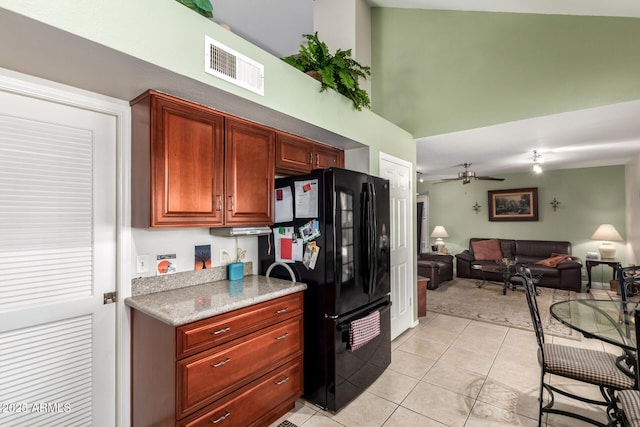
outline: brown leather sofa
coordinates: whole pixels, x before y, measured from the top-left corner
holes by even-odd
[[[417,267],[418,276],[429,278],[427,286],[428,289],[437,289],[440,283],[454,279],[453,278],[453,256],[448,254],[430,253],[418,254]]]
[[[561,241],[517,240],[505,239],[493,239],[498,241],[502,254],[502,258],[507,258],[513,260],[518,264],[526,264],[530,269],[534,277],[539,277],[538,286],[571,290],[581,292],[582,286],[582,263],[580,259],[572,256],[554,266],[537,264],[539,261],[551,259],[552,254],[560,254],[571,255],[571,242]],[[468,278],[474,278],[480,280],[502,281],[501,273],[481,271],[482,264],[496,264],[495,260],[486,259],[482,260],[477,260],[474,254],[473,242],[491,240],[486,238],[470,238],[469,248],[456,256],[456,271],[457,277]]]

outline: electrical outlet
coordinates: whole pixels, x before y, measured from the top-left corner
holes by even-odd
[[[137,255],[136,273],[145,273],[149,271],[148,260],[148,255]]]

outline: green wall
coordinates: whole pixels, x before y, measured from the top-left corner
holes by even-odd
[[[545,115],[640,99],[640,48],[640,19],[630,18],[499,13],[374,8],[372,12],[372,86],[374,111],[412,133],[416,138]]]
[[[95,64],[102,63],[101,49],[117,51],[144,63],[135,62],[132,68],[150,65],[175,73],[173,80],[164,82],[168,87],[155,88],[171,92],[195,83],[216,88],[370,147],[370,169],[373,174],[378,172],[378,153],[382,151],[415,164],[416,150],[412,135],[394,124],[370,111],[355,111],[348,99],[330,90],[319,94],[319,83],[267,52],[172,0],[88,0],[80,2],[76,0],[58,0],[54,2],[0,0],[0,23],[13,12],[62,30],[83,39],[97,43],[93,48],[75,52],[74,61]],[[204,72],[204,36],[210,36],[236,51],[265,65],[265,96],[260,96]],[[63,83],[82,88],[88,88],[83,84],[92,79],[112,80],[113,91],[139,86],[125,100],[130,100],[146,89],[144,69],[135,75],[75,75],[77,68],[68,63]],[[22,36],[15,43],[23,43],[33,57],[39,48],[64,52],[65,46],[47,45],[47,40],[57,40],[45,24],[33,31]],[[29,74],[29,70],[22,70],[19,58],[0,57],[0,66]],[[41,64],[33,74],[56,81]],[[108,86],[102,93],[113,96]],[[22,37],[34,38],[26,43]]]
[[[470,237],[491,237],[536,240],[565,240],[572,243],[573,254],[583,259],[587,251],[596,251],[600,243],[589,238],[601,223],[612,223],[623,237],[627,236],[625,225],[625,166],[610,166],[606,167],[547,171],[539,175],[531,173],[504,175],[505,181],[501,182],[476,180],[464,186],[460,181],[441,184],[428,183],[420,184],[417,191],[429,194],[430,233],[435,225],[444,225],[450,237],[444,240],[451,254],[455,254],[467,249]],[[488,190],[537,187],[539,199],[539,220],[522,222],[489,222],[488,217]],[[614,243],[617,249],[617,256],[624,262],[625,249],[624,242]],[[554,197],[561,202],[555,213],[550,204]],[[482,207],[477,214],[471,208],[476,202]]]

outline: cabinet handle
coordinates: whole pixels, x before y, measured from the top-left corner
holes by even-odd
[[[229,211],[233,211],[235,208],[235,202],[233,196],[228,196],[230,201],[230,203],[228,209]]]
[[[226,358],[226,359],[222,361],[212,365],[211,366],[215,368],[222,366],[230,362],[231,360],[230,358]]]
[[[222,421],[223,421],[230,416],[230,412],[226,411],[226,414],[222,416],[215,420],[211,419],[211,423],[216,424]]]
[[[222,197],[220,195],[216,195],[217,205],[217,211],[222,211]]]
[[[286,376],[285,377],[283,380],[274,382],[277,385],[281,385],[285,383],[290,379],[288,378],[290,377]]]
[[[316,154],[316,166],[319,166],[319,154]]]
[[[216,335],[228,332],[230,329],[230,327],[225,327],[225,328],[215,331],[209,332],[212,334]]]
[[[288,311],[288,307],[283,308],[281,309],[276,311],[277,314],[281,314],[286,312]]]
[[[309,152],[309,164],[312,165],[313,163],[313,153],[311,152]]]
[[[277,340],[281,340],[286,338],[287,336],[288,338],[288,333],[284,333],[284,334],[280,336],[275,338]]]

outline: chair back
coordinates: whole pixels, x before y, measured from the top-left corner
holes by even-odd
[[[544,343],[544,336],[541,318],[537,302],[535,285],[529,267],[523,264],[519,269],[519,274],[522,278],[525,290],[526,298],[538,344],[541,350]]]
[[[636,351],[635,358],[636,367],[635,365],[636,379],[636,388],[638,388],[638,380],[637,375],[640,374],[640,327],[635,327],[636,341]],[[634,315],[635,325],[640,325],[640,309],[634,310]]]
[[[622,302],[622,306],[623,322],[625,330],[625,336],[630,337],[630,317],[634,314],[629,312],[628,305],[626,304],[628,300],[628,292],[629,290],[633,291],[633,285],[639,278],[636,274],[639,268],[637,266],[625,267],[619,265],[617,269],[617,275],[618,287]]]
[[[617,274],[618,286],[622,300],[627,302],[628,294],[629,290],[633,291],[633,284],[640,279],[636,273],[636,272],[640,271],[640,267],[637,266],[623,267],[620,264],[617,269]]]

